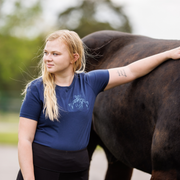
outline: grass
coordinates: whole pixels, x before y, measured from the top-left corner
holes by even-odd
[[[0,122],[14,123],[18,123],[19,119],[19,113],[4,112],[1,112],[0,110]]]
[[[17,113],[12,113],[0,112],[0,124],[2,123],[6,123],[7,128],[7,132],[5,131],[0,131],[0,144],[6,144],[13,145],[17,145],[18,139],[18,134],[17,129],[13,130],[13,132],[10,131],[12,130],[8,130],[8,126],[10,127],[11,124],[17,123],[18,125],[19,119],[19,114]]]
[[[0,144],[4,144],[17,145],[18,141],[18,133],[12,133],[6,132],[8,133],[4,132],[0,132]]]

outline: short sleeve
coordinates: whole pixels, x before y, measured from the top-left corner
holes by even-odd
[[[95,93],[96,95],[104,90],[107,85],[109,81],[109,71],[107,70],[95,70],[91,71],[87,73],[86,74],[86,79],[88,83],[91,87]]]
[[[34,84],[30,84],[27,89],[26,95],[21,107],[20,113],[20,117],[23,117],[38,121],[40,114],[42,110],[43,104],[41,100],[40,101],[40,96],[37,88]]]

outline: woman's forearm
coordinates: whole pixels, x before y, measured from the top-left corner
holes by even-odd
[[[23,176],[24,180],[35,180],[34,173],[33,159],[32,148],[32,143],[30,141],[26,140],[19,140],[18,145],[18,155],[20,168]]]
[[[162,63],[167,60],[171,58],[171,51],[165,51],[165,52],[154,55],[140,60],[130,64],[128,66],[131,72],[134,76],[136,78],[138,78],[147,74],[150,72]]]

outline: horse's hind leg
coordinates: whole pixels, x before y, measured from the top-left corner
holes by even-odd
[[[108,168],[106,173],[106,177],[105,180],[130,180],[132,175],[133,169],[127,166],[119,161],[115,161],[117,162],[109,163],[108,164]]]
[[[133,169],[127,166],[116,159],[108,150],[102,142],[99,137],[92,128],[91,130],[91,134],[89,143],[87,148],[88,150],[90,160],[91,160],[93,153],[96,148],[97,145],[99,145],[104,149],[108,162],[108,166],[106,174],[105,180],[130,180],[131,178]]]
[[[178,179],[178,175],[176,170],[172,170],[162,171],[157,171],[153,170],[152,173],[151,180],[179,180],[180,176]]]
[[[107,168],[105,180],[131,180],[132,172],[133,172],[133,168],[131,168],[126,165],[120,161],[117,160],[105,146],[102,146],[105,152],[107,160],[108,160],[108,168]]]
[[[169,111],[165,110],[162,116],[158,119],[154,133],[152,143],[151,153],[152,161],[152,175],[151,180],[180,180],[180,152],[179,154],[180,146],[180,141],[179,139],[180,135],[180,131],[179,120],[180,114],[175,112],[175,108],[171,108],[170,110],[170,114],[166,113]],[[178,107],[178,111],[176,111],[177,112],[179,112],[179,105]],[[177,117],[175,116],[176,117],[173,116],[177,114]],[[169,102],[168,105],[170,104]]]

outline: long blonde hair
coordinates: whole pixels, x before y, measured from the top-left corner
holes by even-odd
[[[52,41],[58,39],[62,40],[67,46],[69,53],[70,57],[73,57],[74,52],[75,53],[79,54],[79,59],[75,62],[73,67],[74,71],[74,72],[79,73],[84,72],[85,68],[85,54],[84,45],[82,41],[76,32],[67,30],[58,30],[60,31],[55,31],[55,32],[51,34],[47,37],[45,42],[50,41]],[[48,72],[44,62],[43,59],[42,59],[40,63],[41,67],[41,75],[43,80],[44,88],[44,108],[43,110],[45,114],[45,117],[48,118],[53,121],[58,119],[60,117],[59,108],[57,101],[55,89],[56,85],[55,82],[55,78],[54,74]]]

